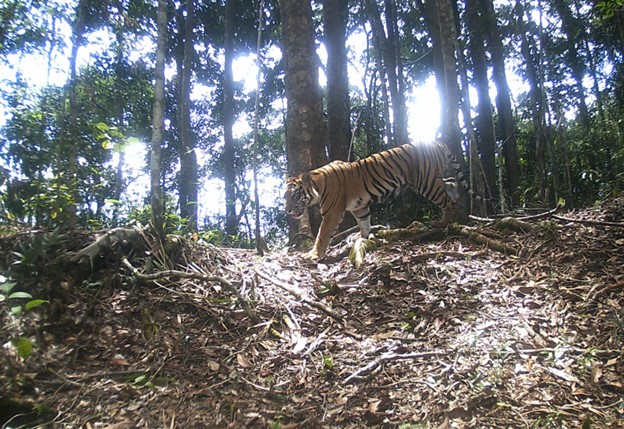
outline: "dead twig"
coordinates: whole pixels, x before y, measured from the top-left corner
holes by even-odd
[[[603,221],[599,221],[583,219],[574,219],[562,216],[557,215],[553,215],[552,217],[559,220],[569,222],[579,223],[588,225],[601,226],[610,226],[624,228],[624,223],[613,222]]]
[[[563,207],[558,205],[558,206],[552,209],[545,212],[534,215],[525,216],[517,218],[518,219],[523,221],[534,220],[544,218],[553,215]]]
[[[349,376],[343,382],[347,384],[357,379],[360,379],[368,375],[373,371],[388,361],[399,360],[423,358],[442,356],[448,355],[448,352],[438,351],[432,351],[428,352],[416,352],[400,354],[389,352],[383,354],[372,361]]]
[[[322,303],[311,299],[306,296],[288,284],[280,281],[263,272],[257,268],[254,268],[255,271],[258,276],[268,281],[277,286],[283,290],[294,296],[306,304],[310,306],[320,310],[331,317],[337,321],[342,322],[343,319],[342,316]]]
[[[255,314],[248,303],[234,286],[234,285],[224,278],[219,276],[212,276],[196,272],[187,272],[175,270],[165,270],[150,274],[143,274],[130,263],[126,257],[122,257],[122,264],[128,268],[132,273],[134,277],[144,281],[154,281],[162,278],[175,277],[201,280],[207,282],[218,282],[229,292],[235,295],[241,306],[252,322],[253,323],[258,323],[259,319]]]
[[[535,220],[548,217],[552,215],[558,211],[563,207],[558,206],[550,210],[534,215],[523,216],[517,217],[513,217],[511,218],[523,221]],[[488,218],[480,217],[473,215],[469,215],[469,219],[474,221],[488,223],[492,223],[496,222],[500,218],[506,218],[511,216],[505,214],[496,216],[495,218]]]
[[[608,285],[602,288],[596,290],[592,288],[584,300],[584,307],[589,307],[594,304],[599,297],[609,292],[617,289],[624,288],[624,280],[616,283]]]

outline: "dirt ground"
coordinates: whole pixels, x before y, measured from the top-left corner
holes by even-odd
[[[464,236],[450,236],[442,241],[386,243],[367,255],[363,266],[355,270],[347,258],[335,258],[317,265],[306,263],[297,253],[275,252],[259,258],[253,251],[225,249],[196,243],[186,245],[174,270],[196,274],[163,276],[140,282],[114,254],[96,262],[94,275],[78,284],[67,270],[53,276],[55,257],[51,254],[32,267],[30,277],[45,290],[48,303],[14,318],[6,302],[0,302],[0,422],[4,427],[165,428],[584,428],[624,428],[624,206],[618,201],[589,209],[572,211],[529,221],[534,228],[528,232],[500,231],[485,223],[472,226],[521,251],[514,257],[480,246]],[[15,251],[23,253],[39,234],[22,232],[1,242],[3,274],[15,269]],[[20,335],[35,344],[31,355],[23,361],[9,342]],[[66,239],[61,247],[79,249],[95,237],[85,234]],[[128,262],[142,270],[150,264],[144,253],[128,255]]]

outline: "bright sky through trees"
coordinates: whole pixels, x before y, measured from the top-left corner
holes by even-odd
[[[439,101],[434,78],[430,77],[423,86],[413,88],[408,96],[409,132],[413,141],[425,141],[434,139],[440,122],[440,115]],[[43,54],[26,54],[21,56],[13,55],[12,67],[1,66],[0,72],[8,80],[14,80],[18,74],[34,88],[42,88],[48,83],[47,62]],[[129,146],[126,152],[127,175],[134,178],[133,184],[128,188],[130,200],[140,203],[149,191],[149,178],[144,170],[146,163],[146,143],[137,142]],[[217,179],[204,180],[200,190],[199,219],[220,213],[224,206],[224,194],[222,181]],[[234,80],[243,84],[243,92],[249,93],[255,90],[257,69],[255,55],[246,55],[236,59],[233,66]],[[90,35],[87,42],[79,51],[79,68],[92,64],[94,54],[108,47],[112,42],[111,35],[105,31],[99,31]],[[50,85],[63,86],[67,80],[68,62],[65,52],[57,52],[49,76]],[[282,179],[270,177],[265,173],[265,183],[260,196],[265,204],[272,205],[281,198],[280,184]],[[240,138],[251,133],[251,125],[243,118],[239,118],[234,128],[234,138]],[[130,53],[130,60],[136,60],[154,47],[151,39],[145,39],[139,44],[139,48]],[[349,68],[350,82],[357,84],[362,82],[361,73],[352,61]],[[362,46],[361,35],[356,35],[348,41],[351,52],[360,52]],[[204,87],[197,87],[191,97],[196,100],[206,95]],[[326,51],[321,43],[318,50],[320,59],[326,62]],[[176,73],[174,67],[169,67],[165,74],[168,80]],[[281,51],[276,47],[270,51],[269,55],[279,58]],[[205,156],[196,148],[200,165],[206,162]],[[6,118],[4,108],[0,115],[0,126],[4,124]],[[323,86],[327,80],[321,71],[320,81]],[[113,154],[112,165],[117,163],[118,154]]]

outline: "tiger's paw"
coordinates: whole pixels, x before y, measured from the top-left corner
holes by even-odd
[[[320,257],[318,253],[315,249],[312,249],[312,250],[308,252],[304,255],[304,259],[307,261],[315,263],[322,259],[324,256],[324,255]]]

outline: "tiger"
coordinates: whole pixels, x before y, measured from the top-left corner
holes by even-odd
[[[300,219],[308,206],[319,204],[322,218],[319,230],[313,247],[307,255],[308,259],[315,261],[324,259],[332,236],[342,220],[347,210],[353,215],[360,229],[360,238],[369,239],[371,227],[370,218],[370,205],[396,197],[405,187],[411,187],[436,204],[443,210],[442,218],[434,224],[442,227],[453,221],[461,219],[462,214],[462,188],[468,189],[459,164],[446,145],[438,141],[426,142],[428,143],[407,144],[374,154],[354,162],[334,161],[324,166],[287,179],[284,193],[286,213],[294,219]]]

